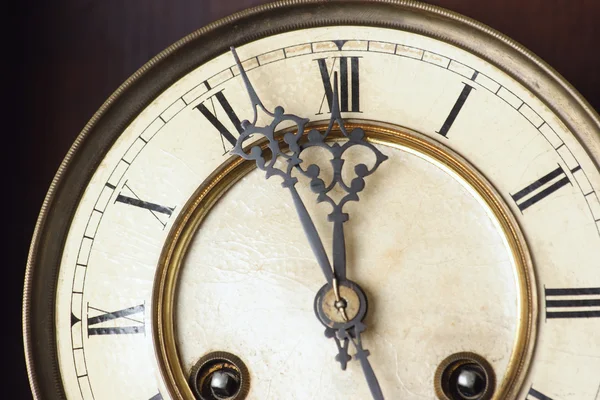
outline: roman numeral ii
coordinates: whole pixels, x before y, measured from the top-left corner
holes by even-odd
[[[564,186],[571,183],[566,174],[560,165],[556,169],[550,172],[526,187],[511,195],[511,196],[519,208],[522,212],[528,208],[544,199]]]

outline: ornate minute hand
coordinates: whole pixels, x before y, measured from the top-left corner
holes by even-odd
[[[334,276],[321,240],[310,216],[295,187],[293,185],[289,187],[293,199],[296,210],[308,241],[318,263],[328,283],[328,284],[337,286],[337,283],[334,283]]]
[[[295,207],[309,244],[322,271],[328,283],[332,286],[334,278],[332,268],[317,230],[300,196],[295,187],[297,179],[288,174],[278,173],[272,163],[267,164],[261,153],[260,157],[252,157],[260,148],[249,155],[240,147],[243,143],[243,136],[242,139],[238,141],[232,153],[239,155],[246,159],[255,159],[259,168],[267,171],[267,178],[272,174],[281,175],[284,179],[282,185],[290,190]],[[274,118],[274,122],[279,120],[290,119],[297,123],[299,129],[298,136],[293,135],[288,137],[297,147],[297,141],[303,132],[304,124],[308,122],[308,119],[303,119],[293,115],[284,115],[282,107],[277,107],[274,114],[265,108],[255,91],[240,61],[235,48],[231,47],[231,51],[239,70],[249,96],[254,114],[252,123],[245,119],[242,123],[242,126],[245,131],[255,126],[258,118],[258,107],[264,112]],[[272,138],[266,135],[270,141],[270,147],[272,154],[272,161],[276,160],[277,156],[288,156],[282,152],[277,143],[273,146],[271,140]],[[292,158],[288,158],[288,162],[290,166],[294,164],[298,165],[302,160]],[[257,162],[263,163],[262,168]],[[291,148],[293,143],[288,143]],[[255,133],[264,133],[259,131]]]

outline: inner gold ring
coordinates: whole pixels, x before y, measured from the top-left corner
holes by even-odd
[[[493,218],[503,232],[506,243],[512,255],[518,289],[519,320],[517,326],[517,335],[504,379],[500,383],[492,399],[507,399],[515,397],[524,381],[533,351],[537,317],[537,297],[533,266],[524,237],[508,207],[493,187],[478,171],[459,155],[441,144],[423,135],[404,128],[377,125],[361,122],[346,122],[347,131],[362,127],[369,142],[409,152],[435,164],[459,180],[464,181],[489,209]],[[178,278],[184,256],[195,233],[215,203],[240,179],[255,168],[255,164],[233,156],[203,182],[181,211],[168,236],[160,258],[155,278],[152,304],[154,345],[160,371],[167,389],[174,399],[195,400],[180,361],[175,338],[174,309]],[[325,130],[326,124],[321,124],[307,127]],[[332,140],[340,140],[340,134],[334,130]],[[266,148],[266,142],[261,144]]]

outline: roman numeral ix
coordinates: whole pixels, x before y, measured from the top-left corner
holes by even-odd
[[[600,288],[589,288],[553,289],[545,288],[546,319],[569,318],[600,318]]]
[[[145,305],[143,304],[116,311],[110,312],[90,306],[88,302],[87,307],[87,314],[88,336],[99,335],[109,335],[128,334],[145,333],[145,319],[144,317]],[[98,314],[91,317],[90,314]]]
[[[560,165],[556,169],[550,172],[531,184],[511,196],[519,208],[522,212],[528,208],[544,199],[564,186],[571,183],[571,182]],[[575,172],[576,168],[571,172]]]
[[[333,87],[332,83],[333,73],[336,69],[336,64],[339,65],[339,96],[340,112],[360,112],[360,92],[359,69],[359,57],[334,57],[329,69],[327,65],[327,58],[316,59],[324,89],[324,93],[318,113],[322,115],[325,101],[327,102],[328,108],[328,112],[331,112],[332,101],[333,97]]]

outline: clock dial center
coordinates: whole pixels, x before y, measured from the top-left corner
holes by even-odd
[[[351,281],[348,280],[339,282],[339,289],[340,301],[336,300],[335,290],[331,285],[327,284],[320,289],[315,298],[315,312],[320,321],[327,327],[339,329],[348,324],[362,320],[366,314],[367,308],[367,298],[360,286]],[[347,319],[345,319],[341,311],[340,313],[340,308],[344,309]]]

